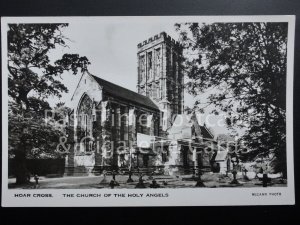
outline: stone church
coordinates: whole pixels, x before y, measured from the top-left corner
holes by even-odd
[[[138,44],[137,93],[86,72],[82,76],[71,99],[72,112],[69,118],[70,134],[67,141],[72,145],[66,158],[66,175],[87,175],[93,173],[100,173],[104,170],[117,170],[124,173],[128,170],[149,173],[174,174],[188,174],[198,167],[210,169],[213,151],[203,151],[208,146],[206,141],[215,138],[206,127],[199,125],[196,115],[188,115],[184,113],[184,81],[181,64],[182,56],[182,49],[179,43],[163,32]]]

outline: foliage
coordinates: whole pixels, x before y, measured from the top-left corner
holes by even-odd
[[[66,47],[66,36],[65,38],[60,30],[69,24],[10,24],[8,34],[8,69],[9,73],[8,78],[9,92],[9,96],[23,108],[30,108],[30,103],[28,99],[30,93],[34,93],[42,100],[50,96],[56,96],[61,97],[61,93],[68,91],[66,87],[59,79],[64,72],[65,71],[71,71],[75,75],[80,67],[82,72],[86,70],[89,63],[88,59],[85,57],[81,57],[77,54],[64,54],[61,58],[52,63],[49,56],[52,50],[59,46]]]
[[[82,57],[77,54],[64,54],[61,58],[54,61],[51,57],[52,50],[59,46],[63,47],[67,47],[66,42],[67,38],[62,34],[62,30],[69,24],[50,24],[9,24],[8,36],[8,77],[9,111],[9,156],[14,158],[17,162],[18,167],[16,170],[17,183],[21,184],[25,182],[27,177],[25,158],[61,157],[56,148],[60,141],[60,137],[65,136],[67,131],[64,126],[64,122],[65,116],[70,110],[60,103],[54,109],[54,115],[49,118],[48,112],[52,110],[47,101],[47,97],[54,96],[61,97],[61,93],[68,91],[67,87],[62,83],[62,77],[66,71],[71,72],[75,75],[80,71],[85,72],[90,63],[85,56]]]
[[[286,71],[287,49],[287,23],[218,23],[208,24],[188,23],[186,24],[176,24],[176,28],[180,32],[182,45],[186,56],[185,65],[186,73],[189,80],[187,87],[188,92],[195,96],[205,92],[209,93],[207,102],[195,101],[195,109],[202,110],[211,105],[215,106],[212,112],[217,114],[222,111],[227,114],[227,125],[231,128],[239,127],[245,130],[242,140],[250,150],[247,155],[250,160],[258,156],[272,155],[277,161],[277,171],[286,171],[286,139],[285,122],[286,104],[285,100],[286,94]]]
[[[28,112],[25,118],[23,115],[18,114],[14,114],[11,109],[9,112],[9,122],[8,126],[9,138],[9,156],[12,158],[18,155],[19,151],[22,151],[26,158],[56,158],[62,156],[56,150],[57,145],[59,142],[59,138],[63,136],[63,132],[57,127],[50,123],[48,123],[41,117],[37,117],[33,111],[30,116]],[[10,107],[13,108],[12,104]]]

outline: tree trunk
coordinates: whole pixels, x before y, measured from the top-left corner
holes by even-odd
[[[16,173],[16,184],[24,184],[28,183],[30,178],[30,174],[26,167],[26,156],[24,151],[23,149],[18,151],[17,151],[15,155]]]

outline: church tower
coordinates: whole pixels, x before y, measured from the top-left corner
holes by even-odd
[[[138,93],[146,96],[152,99],[160,108],[163,113],[162,128],[165,131],[171,126],[174,115],[181,114],[183,113],[184,100],[183,77],[181,64],[182,54],[182,49],[179,43],[173,39],[164,32],[163,32],[138,44],[138,51],[137,55],[138,59],[138,76],[137,87]]]

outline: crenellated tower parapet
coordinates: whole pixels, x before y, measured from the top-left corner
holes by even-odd
[[[171,124],[171,119],[173,115],[179,114],[183,113],[183,105],[184,101],[183,90],[182,56],[182,48],[179,42],[176,41],[164,32],[161,32],[160,34],[153,36],[137,45],[138,50],[137,54],[138,62],[138,74],[137,87],[138,93],[147,96],[156,102],[160,106],[162,110],[168,109],[167,115],[169,115],[166,127]],[[168,102],[168,106],[166,106],[166,102]]]

